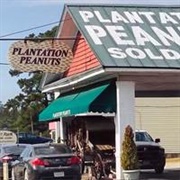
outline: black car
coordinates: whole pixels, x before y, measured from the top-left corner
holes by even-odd
[[[3,163],[4,161],[8,162],[9,178],[11,174],[11,163],[17,159],[18,159],[18,158],[22,152],[28,145],[29,144],[1,144],[0,147],[0,179],[3,179]]]
[[[79,180],[81,179],[81,175],[80,171],[81,167],[81,162],[80,160],[73,152],[69,147],[63,144],[53,143],[45,143],[43,144],[37,144],[31,145],[22,152],[19,159],[14,162],[12,166],[12,180],[47,180],[54,179],[52,180],[58,179]]]
[[[53,142],[54,141],[50,138],[38,136],[34,134],[30,133],[21,132],[17,134],[18,139],[18,143],[31,144],[45,143],[49,142]]]
[[[146,131],[142,130],[136,130],[135,135],[137,149],[138,157],[141,169],[154,169],[156,173],[161,173],[164,171],[165,163],[165,149],[163,148],[159,145],[160,139],[157,139],[153,140],[153,139]]]

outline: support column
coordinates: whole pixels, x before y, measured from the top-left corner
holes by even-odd
[[[120,157],[121,157],[122,142],[123,140],[124,130],[127,125],[131,125],[131,126],[134,130],[135,126],[135,84],[134,82],[126,81],[117,81],[116,84],[116,90],[117,98],[116,100],[117,104],[117,108],[115,120],[115,132],[116,152],[116,179],[123,179]]]
[[[64,119],[60,118],[60,133],[61,143],[66,143],[64,141],[65,137],[64,132],[64,125],[63,120]]]
[[[60,121],[61,120],[55,122],[55,142],[57,143],[59,140],[60,137],[61,139],[60,134]]]
[[[57,120],[55,123],[55,142],[59,142],[58,141],[60,137],[60,118],[58,122]],[[60,94],[60,92],[59,91],[55,91],[54,94],[54,98],[57,99]]]

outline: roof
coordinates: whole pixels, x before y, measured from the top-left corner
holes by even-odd
[[[129,6],[125,5],[90,5],[70,4],[65,6],[58,32],[58,38],[65,37],[75,37],[79,31],[85,40],[95,56],[100,63],[100,67],[66,77],[62,73],[59,80],[51,74],[47,74],[42,82],[41,88],[42,92],[47,92],[60,90],[61,94],[68,91],[86,86],[86,84],[92,84],[112,78],[117,78],[119,75],[123,81],[134,81],[136,84],[136,92],[141,96],[148,96],[151,92],[151,96],[156,90],[157,96],[179,96],[180,80],[180,39],[179,35],[180,28],[178,27],[180,23],[179,15],[180,9],[180,5],[171,7],[163,6],[151,6],[133,5]],[[70,41],[66,41],[71,48],[75,47],[74,40]],[[90,36],[92,33],[92,27],[97,28],[100,32],[94,30],[94,37]],[[99,40],[103,44],[99,44],[95,41],[94,43],[94,38]],[[111,34],[115,34],[119,38],[114,38]],[[107,30],[111,26],[112,32]],[[158,30],[155,34],[154,30]],[[105,31],[105,34],[101,33]],[[131,44],[133,41],[134,45]],[[91,30],[86,29],[91,28]]]
[[[172,7],[161,6],[157,7],[113,5],[74,5],[66,5],[67,10],[71,16],[77,27],[83,35],[98,59],[104,68],[143,68],[166,69],[180,69],[180,40],[179,31],[180,17],[179,19],[180,6]]]

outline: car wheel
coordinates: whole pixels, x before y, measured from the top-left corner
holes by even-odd
[[[162,165],[158,165],[160,166],[155,167],[155,171],[158,175],[159,174],[163,173],[164,169],[164,164],[162,167]]]
[[[29,177],[27,169],[25,169],[24,174],[24,180],[29,180]]]
[[[14,168],[12,168],[11,173],[11,180],[16,180],[15,176],[15,172]]]

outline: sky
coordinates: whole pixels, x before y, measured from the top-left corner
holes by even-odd
[[[73,3],[78,3],[89,4],[89,0],[29,0],[0,0],[0,101],[4,104],[10,99],[11,99],[18,95],[21,91],[17,83],[19,78],[27,77],[28,73],[24,73],[19,77],[10,77],[9,70],[13,68],[9,64],[8,56],[8,52],[10,45],[16,41],[8,40],[3,40],[3,38],[10,39],[23,38],[28,35],[32,33],[37,34],[42,33],[52,29],[56,25],[58,25],[60,20],[64,4]],[[90,0],[91,4],[129,4],[137,4],[170,5],[180,5],[180,0],[151,0],[147,2],[147,0]]]

